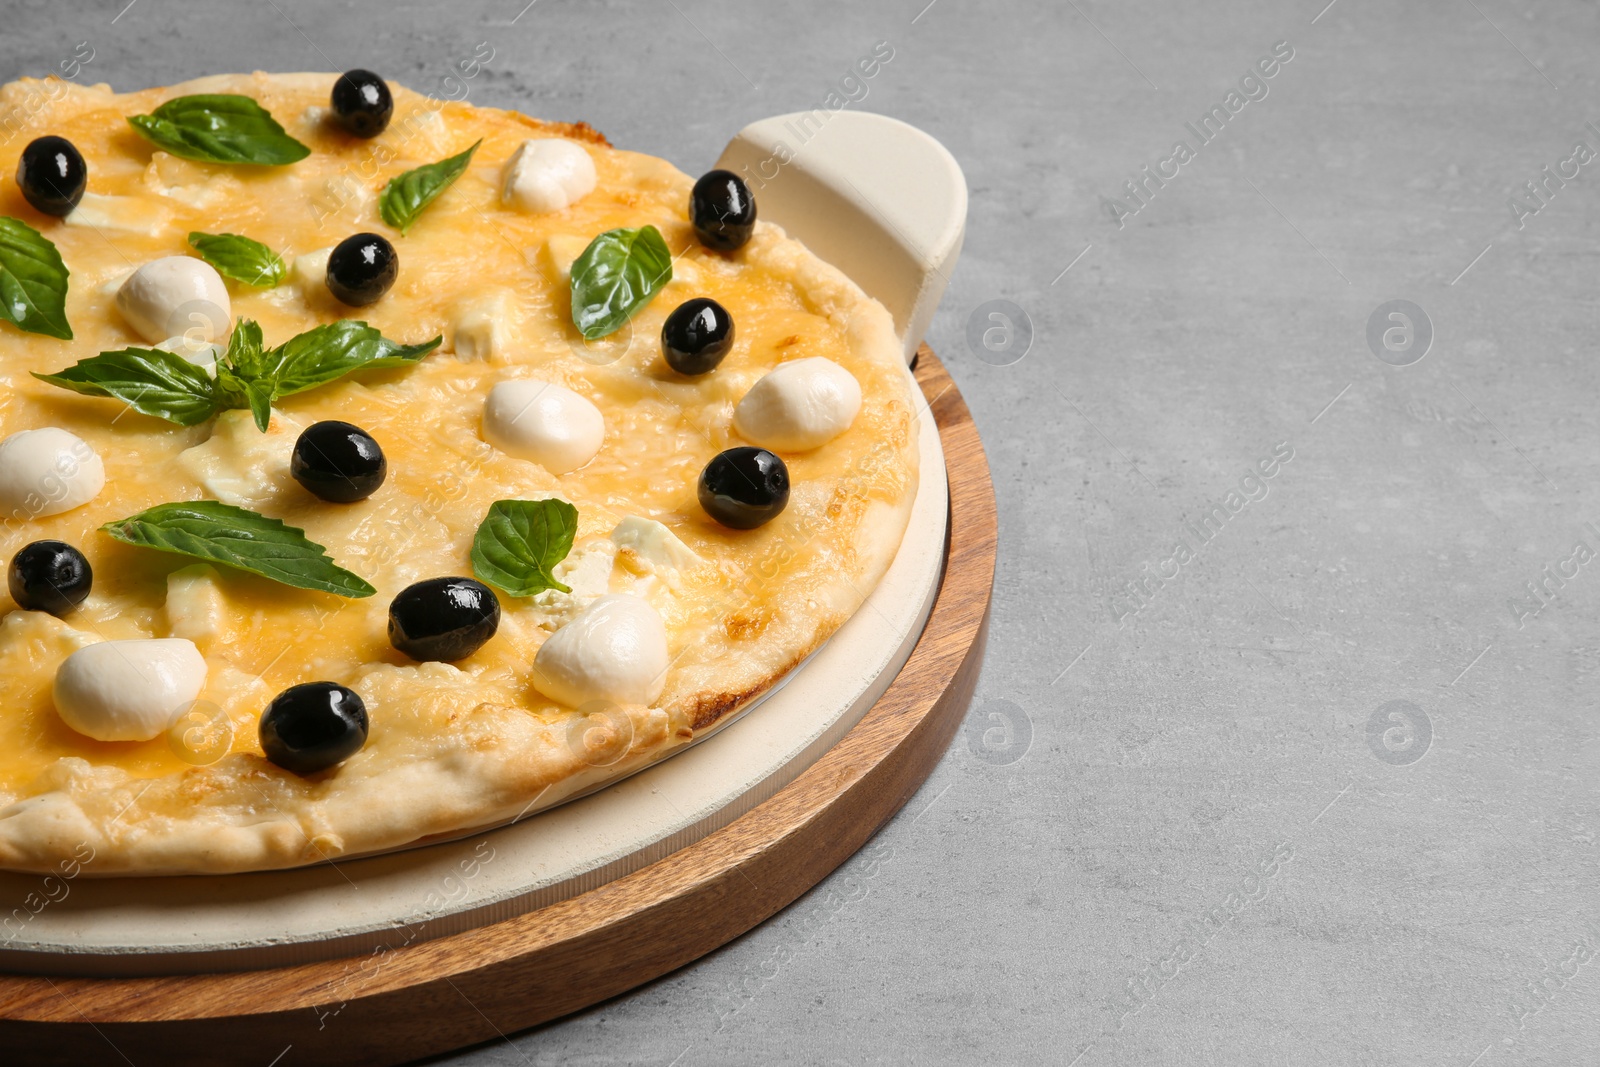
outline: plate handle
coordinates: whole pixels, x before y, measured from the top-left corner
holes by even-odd
[[[776,223],[826,261],[838,267],[890,311],[908,363],[922,339],[962,249],[967,211],[967,187],[959,164],[939,141],[913,126],[887,116],[862,111],[817,109],[764,119],[746,127],[726,146],[717,165],[744,178],[757,201],[758,217]]]

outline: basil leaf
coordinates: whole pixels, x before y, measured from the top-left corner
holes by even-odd
[[[418,345],[401,345],[382,337],[380,331],[360,321],[341,320],[303,333],[263,355],[260,370],[251,376],[270,378],[274,387],[274,398],[291,395],[328,383],[358,369],[391,369],[416,363],[442,343],[442,336]]]
[[[672,279],[672,257],[660,232],[653,225],[636,229],[614,229],[596,237],[574,263],[571,272],[572,319],[586,340],[594,340],[616,331]]]
[[[24,330],[70,341],[74,335],[64,314],[69,273],[53,243],[25,223],[11,217],[0,217],[0,318]]]
[[[477,148],[482,144],[481,140],[458,155],[408,171],[390,180],[381,196],[379,210],[383,221],[404,234],[426,208],[464,172]]]
[[[571,593],[570,587],[556,580],[551,571],[570,553],[577,527],[577,509],[567,501],[552,498],[538,501],[502,500],[493,503],[475,535],[471,556],[475,575],[482,581],[517,597],[531,596],[548,588]]]
[[[138,412],[186,426],[196,425],[212,417],[217,409],[213,384],[204,370],[179,356],[159,349],[128,348],[123,350],[106,352],[82,361],[56,374],[33,374],[40,380],[84,395],[119,399]]]
[[[196,161],[235,164],[286,165],[307,157],[311,149],[288,135],[268,111],[251,97],[234,94],[207,94],[178,97],[158,107],[151,115],[130,116],[128,122],[144,137],[175,156]]]
[[[282,259],[268,246],[249,238],[232,234],[211,234],[193,232],[188,235],[188,242],[204,260],[225,276],[253,287],[269,289],[281,284],[288,271]]]
[[[210,561],[258,575],[293,587],[324,591],[355,599],[372,596],[376,589],[358,576],[337,566],[326,554],[322,546],[307,539],[303,531],[254,512],[215,501],[164,503],[125,519],[102,526],[101,530],[123,543]]]

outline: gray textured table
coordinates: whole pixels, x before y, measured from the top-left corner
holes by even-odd
[[[984,429],[1000,501],[1003,539],[988,660],[969,727],[923,790],[863,853],[773,922],[681,972],[561,1023],[456,1057],[459,1064],[1056,1062],[1083,1064],[1567,1065],[1600,1061],[1595,694],[1600,682],[1600,435],[1594,343],[1600,97],[1592,64],[1600,29],[1595,5],[1491,0],[1169,3],[1126,2],[743,5],[697,0],[324,5],[274,0],[234,7],[142,0],[77,5],[0,2],[0,80],[48,71],[87,40],[94,52],[81,77],[130,89],[217,71],[371,68],[425,91],[486,40],[495,56],[470,86],[473,101],[593,123],[618,143],[700,172],[745,121],[820,104],[835,87],[940,136],[964,165],[973,194],[967,248],[931,334]],[[869,83],[842,80],[882,40],[895,54]]]

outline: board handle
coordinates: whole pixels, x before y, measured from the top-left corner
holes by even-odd
[[[717,165],[742,177],[755,195],[759,218],[775,223],[846,274],[890,311],[908,363],[916,352],[957,261],[963,242],[968,202],[967,187],[959,164],[941,143],[920,129],[888,116],[861,111],[820,109],[767,118],[745,127],[725,148]]]

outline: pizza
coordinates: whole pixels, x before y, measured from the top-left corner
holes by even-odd
[[[0,868],[42,872],[89,853],[88,874],[222,873],[281,868],[376,853],[507,823],[642,769],[723,725],[803,661],[860,607],[896,555],[917,489],[913,387],[888,313],[845,276],[765,219],[739,177],[716,170],[695,181],[661,159],[615,149],[594,129],[422,96],[365,73],[224,75],[135,93],[25,80],[0,88],[1,172],[0,263],[0,547],[9,593],[0,610]]]

